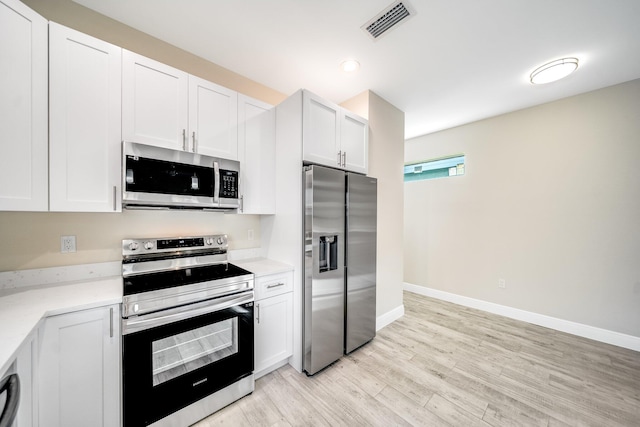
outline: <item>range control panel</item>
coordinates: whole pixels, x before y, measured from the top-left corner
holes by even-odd
[[[122,242],[122,254],[126,257],[132,257],[150,254],[158,254],[174,252],[183,252],[213,249],[218,249],[226,252],[228,246],[228,239],[226,234],[212,235],[192,237],[147,238],[145,239],[124,239]]]

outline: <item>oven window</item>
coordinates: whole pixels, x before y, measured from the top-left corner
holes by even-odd
[[[215,323],[167,337],[152,342],[152,355],[153,387],[158,385],[204,366],[238,353],[238,318],[234,317]]]

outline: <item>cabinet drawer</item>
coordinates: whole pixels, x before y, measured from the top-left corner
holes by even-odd
[[[284,273],[280,273],[259,277],[255,279],[255,299],[258,300],[269,297],[292,291],[293,283],[293,272],[286,272]]]

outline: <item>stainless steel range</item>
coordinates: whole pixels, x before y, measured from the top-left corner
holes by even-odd
[[[253,365],[253,324],[254,278],[253,274],[227,262],[228,243],[226,234],[191,237],[123,240],[123,279],[124,291],[122,320],[123,344],[123,425],[127,427],[136,426],[188,426],[254,390]]]

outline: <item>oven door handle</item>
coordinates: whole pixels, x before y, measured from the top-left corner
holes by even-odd
[[[226,255],[222,254],[214,254],[212,255],[203,255],[191,257],[154,260],[149,260],[137,263],[123,263],[122,268],[123,277],[127,277],[144,274],[171,271],[193,267],[200,267],[227,264]]]
[[[211,313],[254,301],[254,295],[253,291],[250,291],[241,293],[177,307],[170,309],[129,318],[123,319],[122,326],[122,334],[124,335],[145,330],[201,315]]]

